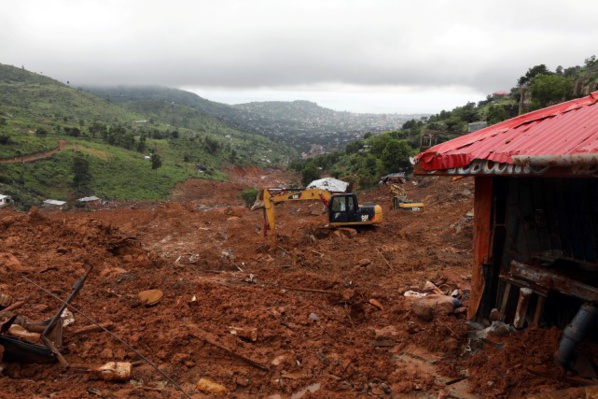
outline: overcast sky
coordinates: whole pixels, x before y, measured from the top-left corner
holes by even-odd
[[[0,0],[0,63],[19,66],[71,84],[132,85],[151,84],[185,89],[211,100],[233,104],[253,101],[309,99],[322,106],[342,111],[386,113],[434,113],[481,100],[494,91],[509,90],[530,67],[544,63],[551,69],[582,65],[585,59],[598,53],[597,0],[558,1],[544,0],[241,0]]]

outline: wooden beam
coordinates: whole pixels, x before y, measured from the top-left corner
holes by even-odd
[[[474,319],[478,311],[485,285],[483,277],[482,265],[487,264],[490,257],[490,245],[492,213],[493,185],[493,177],[489,176],[475,176],[475,183],[474,208],[474,246],[470,303],[468,310],[467,318],[470,320]]]

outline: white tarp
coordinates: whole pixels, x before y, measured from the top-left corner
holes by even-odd
[[[349,183],[330,177],[326,177],[328,178],[324,178],[312,181],[307,187],[309,189],[315,188],[322,189],[332,192],[346,192],[349,185]]]
[[[77,201],[82,202],[91,202],[100,200],[100,198],[96,196],[90,196],[88,197],[84,197],[77,200]]]
[[[66,201],[62,201],[51,199],[47,199],[43,201],[44,205],[49,206],[62,206],[66,204]]]

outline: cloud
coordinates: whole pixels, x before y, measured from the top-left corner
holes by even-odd
[[[409,87],[451,92],[457,86],[464,92],[486,93],[510,88],[529,67],[542,63],[553,69],[560,65],[566,67],[580,64],[595,51],[594,16],[598,14],[598,2],[586,0],[569,3],[533,0],[492,2],[431,0],[409,4],[392,0],[339,0],[290,2],[275,0],[222,0],[218,1],[152,0],[57,0],[51,1],[21,0],[11,5],[11,12],[0,15],[1,62],[16,65],[76,84],[156,84],[179,87],[198,87],[246,91],[267,87],[284,91],[286,87],[336,85],[346,88],[369,87],[371,91]]]

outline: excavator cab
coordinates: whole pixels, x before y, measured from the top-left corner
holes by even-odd
[[[331,196],[329,207],[329,221],[332,226],[348,225],[355,224],[361,225],[368,224],[379,223],[382,217],[381,213],[381,209],[376,210],[376,205],[373,203],[366,203],[362,206],[358,205],[356,194],[350,193],[342,194],[335,194]]]

